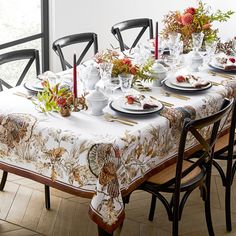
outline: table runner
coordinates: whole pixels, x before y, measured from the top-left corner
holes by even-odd
[[[132,117],[139,123],[131,127],[106,121],[101,117],[92,116],[90,110],[72,114],[69,118],[63,118],[58,113],[40,114],[31,101],[12,94],[21,88],[16,88],[0,93],[0,162],[8,164],[47,177],[76,189],[79,195],[92,198],[89,213],[91,217],[96,223],[107,231],[112,232],[122,221],[124,217],[124,210],[121,193],[137,186],[147,178],[149,174],[154,172],[159,165],[164,163],[177,153],[178,143],[184,118],[188,117],[194,119],[210,115],[218,110],[224,98],[236,96],[236,80],[231,80],[214,77],[215,82],[223,81],[223,85],[215,86],[208,90],[186,95],[190,97],[189,102],[170,97],[163,97],[160,88],[152,88],[151,95],[176,105],[172,108],[165,108],[158,114],[142,117]],[[190,138],[188,144],[190,146],[194,145],[194,140]],[[114,114],[108,106],[104,111]],[[202,76],[209,77],[204,71]],[[211,131],[205,129],[206,135]]]

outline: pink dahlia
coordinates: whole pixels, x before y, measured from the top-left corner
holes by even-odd
[[[192,24],[193,20],[193,15],[189,13],[184,14],[181,18],[182,22],[182,24],[186,26],[187,25],[188,25]]]
[[[186,9],[185,12],[185,13],[189,13],[193,15],[196,13],[196,9],[192,7],[190,7]]]

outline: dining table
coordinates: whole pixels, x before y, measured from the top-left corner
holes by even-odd
[[[99,116],[92,115],[90,105],[87,110],[72,112],[69,117],[62,117],[58,112],[40,112],[36,104],[36,98],[23,86],[19,86],[0,93],[0,169],[25,177],[69,193],[82,197],[91,199],[90,206],[88,210],[90,217],[98,226],[99,234],[110,235],[124,222],[125,212],[123,198],[128,195],[147,179],[175,161],[178,150],[179,140],[183,123],[185,118],[196,119],[210,115],[219,110],[224,98],[231,98],[236,97],[236,74],[229,78],[225,77],[224,73],[210,74],[211,68],[206,67],[199,72],[199,76],[213,83],[207,90],[186,91],[174,90],[165,85],[155,87],[150,83],[150,91],[140,93],[150,97],[162,104],[160,109],[149,113],[143,112],[139,113],[125,112],[114,107],[114,101],[122,96],[122,92],[118,88],[109,103],[103,110],[104,114]],[[187,149],[194,147],[196,143],[193,137],[188,137]],[[72,71],[58,73],[61,77],[66,73],[72,75]],[[211,129],[205,129],[205,135],[209,135]]]

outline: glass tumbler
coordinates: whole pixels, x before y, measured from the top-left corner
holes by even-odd
[[[132,84],[133,79],[133,75],[131,74],[121,74],[119,75],[118,75],[120,82],[120,86],[123,93],[127,93],[130,89]]]

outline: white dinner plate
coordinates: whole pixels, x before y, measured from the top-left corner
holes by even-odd
[[[236,69],[229,70],[225,70],[223,66],[224,65],[216,64],[215,63],[211,61],[212,62],[208,62],[210,63],[208,64],[211,68],[226,72],[228,73],[233,72],[235,73],[236,71]]]
[[[212,84],[210,83],[207,85],[200,88],[192,87],[183,87],[177,86],[173,84],[172,83],[170,79],[168,79],[164,81],[164,84],[168,87],[172,89],[173,89],[186,92],[199,91],[205,90],[211,88]]]
[[[41,83],[43,81],[37,80],[31,80],[33,81],[28,81],[24,83],[24,87],[29,90],[35,92],[39,92],[43,91],[43,87]]]
[[[154,108],[147,109],[143,109],[143,108],[140,103],[129,104],[127,103],[127,99],[123,97],[119,97],[121,98],[116,99],[116,101],[115,101],[117,105],[124,109],[132,111],[142,111],[153,110]],[[158,107],[161,106],[161,103],[157,101],[153,101]]]
[[[177,78],[171,78],[169,79],[171,83],[172,84],[179,87],[188,88],[195,88],[193,85],[187,82],[179,82],[175,79]]]
[[[158,105],[158,107],[152,109],[132,110],[126,109],[120,106],[120,102],[117,100],[115,100],[110,103],[110,107],[112,110],[126,114],[133,115],[141,115],[152,114],[157,112],[163,109],[163,104],[159,103],[157,103]]]

